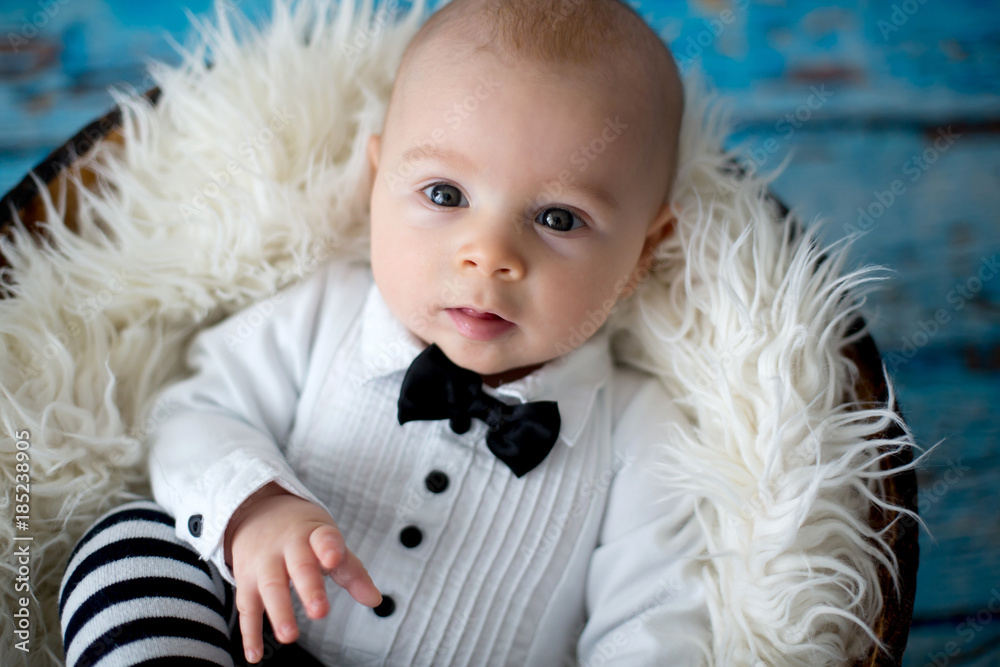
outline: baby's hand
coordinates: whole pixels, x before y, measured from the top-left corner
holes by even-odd
[[[322,576],[326,572],[357,601],[372,608],[381,603],[381,596],[359,559],[346,548],[341,534],[331,516],[322,508],[288,492],[272,482],[247,499],[230,521],[225,538],[226,561],[232,568],[236,584],[236,601],[245,654],[249,663],[257,662],[263,656],[262,612],[266,610],[278,641],[291,644],[298,636],[289,586],[290,578],[311,619],[323,618],[329,610]]]

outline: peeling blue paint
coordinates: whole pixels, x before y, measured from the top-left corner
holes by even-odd
[[[642,0],[637,9],[671,46],[685,71],[697,68],[732,100],[736,131],[730,145],[749,140],[740,157],[753,169],[772,171],[791,153],[792,161],[773,185],[774,192],[809,221],[822,220],[828,242],[853,231],[865,231],[853,248],[853,259],[891,267],[897,275],[865,305],[871,329],[895,379],[904,415],[924,446],[947,437],[946,444],[920,473],[928,522],[938,542],[922,538],[916,617],[904,666],[933,664],[965,616],[985,608],[992,587],[1000,587],[1000,432],[996,407],[1000,400],[1000,279],[975,280],[984,263],[1000,253],[1000,11],[994,0],[832,0],[821,3],[799,0],[687,2]],[[39,159],[113,104],[106,87],[121,82],[142,85],[147,57],[176,62],[164,31],[182,39],[188,24],[180,2],[139,3],[129,0],[73,0],[36,26],[37,1],[7,0],[0,12],[0,192],[9,189]],[[969,639],[951,664],[1000,665],[1000,622]],[[948,462],[974,463],[955,485],[940,487]],[[241,0],[240,5],[252,14],[266,14],[271,0]],[[960,135],[946,150],[935,149],[935,140],[950,126]],[[196,14],[209,11],[210,0],[185,1]]]

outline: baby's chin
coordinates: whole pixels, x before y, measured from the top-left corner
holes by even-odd
[[[497,359],[490,359],[488,353],[484,354],[483,343],[474,343],[471,350],[464,341],[455,346],[453,341],[443,340],[434,341],[438,346],[452,362],[461,367],[474,372],[482,376],[484,384],[494,387],[511,382],[526,376],[543,366],[546,362],[512,366]]]
[[[545,362],[536,364],[512,369],[498,373],[492,374],[479,373],[483,378],[483,383],[488,386],[494,387],[521,379],[543,366]]]

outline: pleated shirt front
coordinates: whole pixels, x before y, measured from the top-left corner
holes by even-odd
[[[328,579],[329,614],[311,621],[293,593],[301,645],[329,665],[527,665],[541,667],[574,664],[698,664],[693,643],[706,632],[703,592],[691,558],[701,545],[689,505],[680,500],[664,506],[663,491],[650,474],[656,446],[665,446],[673,425],[684,427],[680,414],[652,377],[614,366],[603,330],[578,348],[518,380],[486,391],[506,403],[556,400],[562,420],[559,440],[540,465],[519,479],[485,446],[486,425],[475,418],[466,434],[454,434],[447,420],[397,423],[396,410],[403,375],[423,346],[388,310],[366,265],[332,262],[264,308],[259,304],[198,335],[188,356],[195,374],[164,392],[159,403],[166,417],[154,436],[151,470],[155,498],[177,518],[177,534],[233,580],[223,560],[221,539],[232,512],[257,489],[272,480],[327,509],[387,602],[377,615]],[[199,517],[200,535],[191,535],[188,517]]]

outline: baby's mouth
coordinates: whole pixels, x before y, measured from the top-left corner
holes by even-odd
[[[465,307],[446,309],[458,332],[463,336],[471,340],[482,341],[492,340],[512,330],[515,324],[494,313]]]
[[[490,312],[484,312],[469,308],[458,308],[457,310],[471,317],[484,320],[504,320],[500,316]]]

